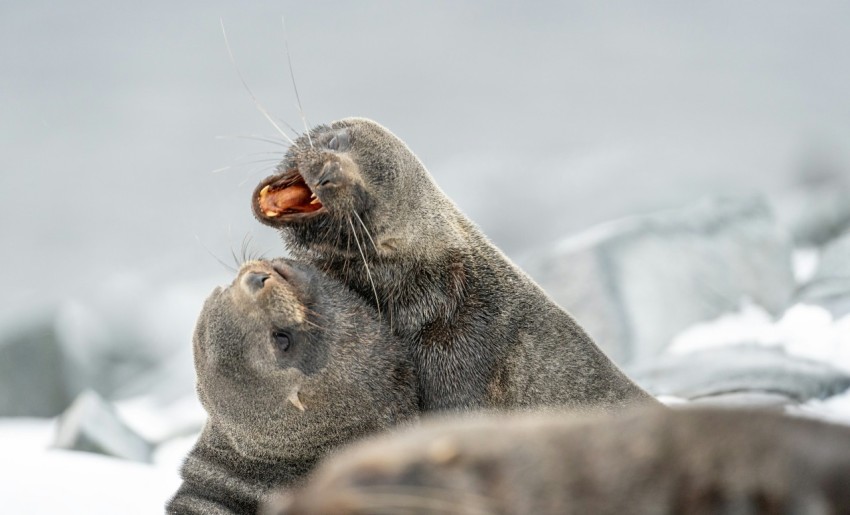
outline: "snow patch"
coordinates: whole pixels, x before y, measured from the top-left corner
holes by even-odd
[[[803,416],[841,424],[850,425],[850,390],[841,394],[822,400],[815,399],[801,405],[787,408],[787,412],[792,415]]]
[[[712,321],[696,324],[677,335],[673,340],[668,350],[673,353],[687,353],[710,348],[741,344],[756,344],[781,347],[790,355],[828,363],[850,373],[850,314],[836,321],[827,309],[814,305],[798,304],[787,310],[780,319],[775,321],[765,309],[748,301],[743,303],[738,312],[726,314]]]
[[[0,467],[0,496],[5,513],[20,515],[55,513],[84,513],[88,515],[139,514],[162,513],[166,502],[176,491],[180,483],[177,467],[170,462],[154,466],[82,452],[49,449],[56,427],[55,419],[8,419],[0,419],[0,448],[5,466]]]
[[[795,279],[798,284],[805,284],[813,278],[817,270],[820,260],[820,254],[817,248],[798,248],[793,251],[792,256],[792,267]]]

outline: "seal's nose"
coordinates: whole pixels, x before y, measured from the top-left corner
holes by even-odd
[[[245,274],[242,280],[243,285],[252,293],[255,293],[263,289],[265,281],[271,276],[267,273],[251,271]]]

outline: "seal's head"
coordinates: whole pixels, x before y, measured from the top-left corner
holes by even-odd
[[[260,182],[252,196],[252,210],[260,222],[280,229],[291,250],[316,255],[339,255],[352,258],[361,252],[390,257],[397,254],[432,254],[442,246],[450,244],[452,230],[458,223],[459,213],[449,199],[440,191],[423,165],[402,140],[374,121],[362,118],[348,118],[317,127],[297,139],[273,175]]]
[[[271,261],[252,261],[244,264],[230,287],[216,289],[207,300],[197,323],[194,339],[194,353],[199,396],[212,421],[225,433],[233,447],[243,454],[273,458],[280,457],[314,456],[318,449],[330,448],[339,442],[392,426],[415,412],[416,401],[413,374],[405,352],[379,322],[373,310],[342,286],[306,264],[279,259]]]

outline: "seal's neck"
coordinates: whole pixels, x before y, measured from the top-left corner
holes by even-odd
[[[270,491],[279,487],[291,487],[299,484],[319,459],[288,459],[284,458],[274,461],[247,456],[239,452],[230,444],[229,440],[215,423],[208,422],[198,442],[189,455],[181,470],[184,481],[170,505],[169,512],[204,512],[214,507],[234,513],[254,513]]]

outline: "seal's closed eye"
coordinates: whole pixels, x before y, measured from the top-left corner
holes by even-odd
[[[350,135],[348,131],[344,129],[336,131],[327,144],[327,148],[331,150],[338,151],[343,151],[348,150],[350,142]]]

